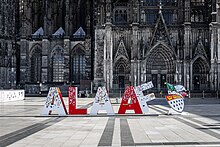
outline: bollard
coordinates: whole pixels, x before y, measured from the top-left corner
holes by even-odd
[[[203,93],[203,97],[202,97],[204,100],[204,94],[205,96],[204,89],[202,95]]]

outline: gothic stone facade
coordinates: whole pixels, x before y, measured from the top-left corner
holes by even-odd
[[[174,83],[183,85],[190,90],[215,90],[219,89],[220,79],[219,80],[220,70],[220,64],[219,38],[220,32],[219,24],[220,18],[219,1],[209,0],[121,0],[97,0],[95,4],[95,13],[94,18],[96,22],[95,27],[95,50],[94,73],[94,79],[95,83],[104,82],[108,89],[118,89],[123,88],[127,85],[137,85],[152,80],[156,89],[160,91],[165,87],[164,82]]]
[[[64,86],[73,85],[79,86],[83,89],[90,88],[91,80],[91,38],[91,4],[90,0],[79,1],[75,0],[58,0],[54,1],[50,0],[33,0],[29,1],[25,0],[21,0],[19,5],[20,7],[20,38],[19,42],[20,48],[20,61],[19,65],[20,71],[19,82],[20,86],[26,89],[27,93],[37,93],[40,91],[47,91],[50,86],[60,86],[65,88]]]
[[[155,90],[163,90],[165,81],[171,83],[182,84],[189,90],[220,90],[220,53],[219,49],[220,43],[220,0],[92,0],[0,0],[0,78],[1,88],[9,88],[17,86],[21,88],[26,88],[27,93],[37,93],[40,91],[47,91],[49,86],[61,86],[74,85],[79,86],[83,90],[90,87],[92,81],[94,87],[104,84],[108,90],[124,89],[128,85],[137,85],[152,80],[155,86]]]
[[[15,87],[16,85],[16,61],[17,63],[16,56],[16,39],[15,37],[17,33],[16,30],[16,22],[18,21],[16,16],[16,12],[18,8],[13,4],[16,4],[16,0],[6,1],[8,0],[0,0],[0,89],[4,88],[8,88]]]

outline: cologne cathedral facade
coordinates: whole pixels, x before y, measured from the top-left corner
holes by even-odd
[[[95,1],[95,10],[94,20],[96,21],[95,28],[95,52],[94,67],[94,81],[104,81],[108,89],[123,87],[130,84],[134,86],[152,80],[156,89],[160,90],[165,88],[165,82],[180,84],[184,85],[188,90],[206,90],[208,89],[215,90],[219,89],[219,61],[220,56],[219,45],[219,24],[220,12],[218,9],[218,1],[210,0],[104,0]]]
[[[63,86],[73,85],[77,86],[82,90],[88,89],[102,85],[105,85],[109,91],[116,91],[119,89],[123,89],[128,85],[138,85],[152,80],[156,90],[160,91],[165,88],[165,82],[185,85],[186,89],[195,91],[206,90],[220,90],[220,52],[218,48],[220,47],[220,15],[220,0],[92,0],[0,0],[0,80],[1,88],[25,88],[27,93],[34,93],[45,90],[52,86]]]

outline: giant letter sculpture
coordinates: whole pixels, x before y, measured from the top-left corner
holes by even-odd
[[[55,110],[60,115],[66,115],[67,113],[67,112],[64,102],[62,98],[62,95],[59,88],[57,87],[51,87],[47,96],[46,102],[43,109],[42,115],[49,115]]]
[[[95,99],[93,103],[93,105],[90,112],[90,115],[97,115],[99,110],[106,110],[108,116],[109,115],[113,115],[115,114],[110,101],[108,94],[105,87],[99,87],[97,91]]]
[[[118,114],[125,114],[126,110],[134,110],[136,114],[142,114],[142,111],[139,104],[137,97],[135,93],[134,88],[133,86],[128,86],[126,89],[122,98],[121,104],[119,109]],[[129,102],[129,98],[130,98],[132,103],[130,105]]]
[[[148,107],[147,102],[155,99],[155,97],[154,93],[146,95],[147,96],[144,96],[143,91],[147,90],[154,87],[152,81],[151,80],[150,82],[143,84],[139,86],[135,87],[135,92],[141,107],[143,113],[145,113],[149,112],[149,108]]]
[[[69,87],[69,93],[68,91],[69,95],[69,114],[87,114],[87,109],[77,109],[77,87]]]

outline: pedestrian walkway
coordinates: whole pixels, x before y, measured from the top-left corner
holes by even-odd
[[[0,147],[4,146],[19,147],[32,147],[36,146],[55,147],[61,146],[65,147],[84,146],[86,147],[91,146],[173,146],[220,146],[220,99],[185,99],[186,104],[185,111],[182,115],[167,115],[169,108],[165,100],[158,98],[149,104],[150,111],[148,115],[136,115],[130,110],[127,115],[106,116],[103,111],[99,116],[92,116],[88,115],[82,116],[73,116],[61,117],[54,115],[47,117],[41,116],[41,112],[44,104],[45,98],[39,97],[29,97],[22,101],[3,103],[0,104]],[[79,107],[88,107],[88,111],[90,111],[92,98],[83,98],[78,101]],[[115,112],[117,112],[119,106],[114,99],[111,99]],[[64,98],[66,105],[67,103],[67,98]]]

